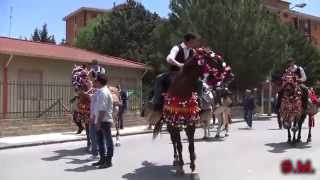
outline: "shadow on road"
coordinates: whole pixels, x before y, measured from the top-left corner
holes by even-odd
[[[143,167],[136,169],[133,173],[129,173],[122,176],[122,178],[129,180],[185,180],[190,179],[190,174],[186,174],[185,176],[180,177],[176,175],[174,171],[174,167],[170,165],[161,166],[157,166],[157,165],[147,161],[145,161],[142,163]]]
[[[240,130],[249,130],[247,131],[255,130],[253,128],[249,128],[245,127],[247,128],[237,128]]]
[[[193,140],[196,142],[222,142],[226,140],[223,138],[210,137],[206,139],[201,138]]]
[[[268,129],[266,130],[274,131],[278,130],[279,131],[284,130],[286,129],[273,128]]]
[[[42,159],[42,160],[47,161],[56,161],[64,158],[70,156],[80,156],[87,155],[88,153],[86,148],[85,147],[74,149],[62,150],[58,150],[53,152],[57,154],[51,157],[43,158]]]
[[[96,167],[88,165],[85,165],[83,166],[71,169],[65,169],[65,171],[70,172],[85,172],[93,170],[98,170]]]
[[[283,153],[290,149],[303,149],[312,148],[310,147],[312,146],[307,143],[298,143],[295,145],[288,144],[287,142],[282,142],[278,143],[269,143],[264,145],[267,146],[274,148],[272,150],[268,150],[269,152],[274,153]]]

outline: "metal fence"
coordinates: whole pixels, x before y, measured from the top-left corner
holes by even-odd
[[[3,99],[5,95],[3,92],[3,82],[0,82],[0,118],[16,119],[33,118],[39,118],[48,117],[52,118],[61,117],[67,113],[68,113],[71,108],[70,100],[74,97],[74,90],[70,83],[71,82],[44,82],[22,81],[12,81],[8,83],[8,111],[4,117],[3,108]],[[135,111],[140,110],[141,102],[141,92],[137,89],[128,89],[128,110]]]

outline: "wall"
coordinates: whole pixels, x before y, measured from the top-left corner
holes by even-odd
[[[314,22],[311,24],[311,28],[312,40],[313,44],[317,47],[320,48],[320,22]]]
[[[88,11],[82,11],[77,14],[68,18],[66,21],[66,38],[67,44],[72,45],[73,45],[76,35],[82,27],[84,27],[93,19],[99,15],[103,14],[103,13]],[[76,26],[74,23],[74,17],[76,17]]]
[[[30,117],[34,117],[48,108],[55,103],[57,103],[57,99],[60,99],[62,103],[69,107],[69,100],[73,97],[74,93],[70,83],[71,73],[74,63],[66,61],[52,60],[17,56],[15,56],[9,66],[9,70],[8,74],[9,78],[9,112],[11,112],[9,117],[13,118]],[[108,68],[109,76],[109,84],[114,86],[121,84],[123,88],[133,89],[140,93],[140,78],[143,72],[142,70],[135,70],[124,68],[110,67]],[[18,82],[19,78],[19,71],[24,70],[37,72],[41,72],[43,83],[41,84],[33,82],[30,82],[26,84],[22,84]],[[52,109],[55,113],[59,112],[61,106],[57,106]],[[134,100],[139,103],[136,96]],[[31,112],[22,114],[19,112]]]

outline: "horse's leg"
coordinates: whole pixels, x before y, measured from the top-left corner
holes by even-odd
[[[218,117],[218,124],[216,138],[219,138],[220,136],[221,129],[223,124],[222,114],[218,114],[217,119]]]
[[[293,135],[293,142],[291,143],[295,144],[297,142],[296,139],[296,133],[298,129],[297,126],[297,120],[295,120],[293,124],[293,129],[292,127]]]
[[[312,137],[311,132],[312,127],[310,125],[309,129],[308,138],[307,139],[307,143],[308,143],[312,141]]]
[[[170,125],[168,125],[168,130],[170,134],[171,141],[173,146],[174,153],[174,157],[173,166],[177,166],[179,161],[178,162],[179,158],[178,160],[177,145],[176,138],[174,136],[173,127]]]
[[[176,173],[179,175],[184,175],[183,165],[184,165],[183,157],[182,152],[183,149],[182,148],[181,138],[180,133],[180,129],[178,127],[174,127],[172,126],[171,132],[174,143],[173,144],[174,148],[176,146],[178,152],[178,156],[177,171]],[[171,126],[170,124],[169,126]]]
[[[190,161],[191,176],[191,180],[200,180],[199,174],[197,173],[196,172],[196,167],[195,163],[196,157],[194,143],[195,127],[195,125],[189,125],[186,129],[186,133],[188,138],[189,144]]]
[[[201,122],[203,123],[204,137],[203,139],[208,139],[206,138],[210,137],[210,132],[209,128],[210,124],[210,112],[207,110],[206,110],[202,112],[200,116]]]
[[[228,116],[227,109],[225,109],[222,115],[223,119],[223,125],[225,129],[226,133],[225,131],[225,136],[229,136],[228,131],[229,131],[228,128],[228,120],[229,122]]]
[[[291,143],[291,136],[290,127],[287,129],[288,133],[288,141],[286,142]]]
[[[306,115],[302,115],[301,119],[299,119],[298,126],[298,133],[297,142],[301,142],[301,132],[303,123],[306,117]]]
[[[91,144],[89,132],[89,125],[86,121],[85,126],[85,127],[87,142],[87,150],[90,151]]]
[[[186,129],[185,129],[187,137],[188,137],[189,145],[190,161],[190,167],[192,172],[195,172],[196,167],[195,165],[196,153],[195,155],[194,141],[195,129],[195,125],[188,125]]]

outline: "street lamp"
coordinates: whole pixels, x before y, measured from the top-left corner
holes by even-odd
[[[293,10],[295,8],[303,8],[308,4],[304,3],[298,3],[300,4],[295,4],[293,7],[289,8],[289,10]],[[298,30],[300,29],[299,25],[300,26],[299,20],[300,22],[299,16],[297,16],[297,26]]]
[[[301,4],[296,4],[292,7],[288,10],[291,10],[295,8],[303,8],[308,4],[304,3],[299,3]]]

